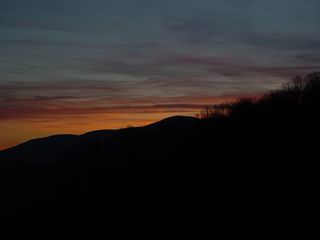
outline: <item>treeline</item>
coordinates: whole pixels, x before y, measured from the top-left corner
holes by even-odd
[[[271,117],[271,115],[290,117],[292,113],[299,113],[303,112],[305,114],[318,112],[316,111],[320,106],[320,72],[316,72],[303,76],[297,76],[277,90],[271,91],[258,98],[243,98],[230,102],[209,106],[202,110],[197,116],[203,119],[229,119],[243,117]]]

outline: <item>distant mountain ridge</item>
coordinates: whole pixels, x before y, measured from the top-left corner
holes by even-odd
[[[139,134],[144,135],[155,133],[160,134],[166,131],[174,131],[180,129],[194,127],[200,120],[194,117],[174,116],[146,126],[142,127],[113,130],[99,130],[90,132],[80,135],[70,135],[72,134],[57,135],[36,139],[30,140],[12,148],[0,151],[0,163],[5,161],[24,162],[25,165],[29,161],[33,163],[55,163],[63,161],[70,157],[70,154],[74,156],[79,149],[78,147],[95,142],[98,144],[108,144],[108,140],[112,143],[118,136],[126,135],[134,131],[137,138],[140,138]]]

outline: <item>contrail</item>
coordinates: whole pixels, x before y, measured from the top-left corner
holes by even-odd
[[[20,73],[17,71],[9,70],[0,68],[0,71],[4,72],[13,73]]]
[[[8,64],[17,65],[29,68],[39,69],[42,70],[42,68],[38,66],[34,65],[26,64],[18,62],[3,60],[0,59],[0,63],[4,63]]]

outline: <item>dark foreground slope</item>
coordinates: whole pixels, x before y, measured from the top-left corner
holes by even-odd
[[[187,165],[189,156],[183,153],[188,149],[193,149],[193,135],[201,125],[199,119],[190,117],[172,117],[144,127],[115,130],[104,130],[92,132],[80,136],[70,135],[62,135],[29,141],[16,147],[0,152],[0,205],[2,214],[37,215],[37,214],[54,215],[58,212],[62,214],[82,214],[87,211],[102,211],[103,207],[107,207],[105,202],[112,195],[112,199],[123,196],[115,202],[128,201],[123,198],[130,181],[129,169],[140,169],[148,167],[183,167]]]
[[[318,161],[318,156],[320,125],[320,77],[316,73],[303,79],[297,79],[280,90],[269,93],[258,100],[243,99],[231,104],[218,105],[207,111],[206,119],[186,117],[172,117],[145,127],[91,132],[80,136],[64,135],[30,141],[14,148],[0,152],[0,169],[1,213],[9,215],[17,214],[24,215],[65,215],[90,214],[111,208],[107,203],[111,198],[115,205],[128,205],[128,199],[134,198],[127,189],[135,189],[134,180],[148,168],[147,172],[172,169],[179,172],[186,167],[193,170],[189,174],[195,177],[196,168],[209,171],[213,175],[219,175],[221,179],[227,176],[242,177],[248,174],[264,174],[271,180],[276,172],[300,175]],[[165,181],[166,177],[162,175],[161,181]],[[148,184],[149,179],[143,181]]]

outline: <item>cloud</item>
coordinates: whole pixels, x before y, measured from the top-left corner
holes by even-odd
[[[151,83],[155,86],[159,87],[171,84],[171,87],[187,87],[192,86],[199,89],[215,86],[220,84],[237,85],[241,80],[241,84],[245,84],[249,87],[253,77],[264,77],[266,81],[264,82],[265,86],[260,87],[267,87],[269,81],[275,77],[279,79],[287,80],[295,75],[317,70],[320,65],[310,65],[310,55],[300,55],[296,57],[302,61],[298,62],[294,62],[294,58],[291,59],[286,56],[282,56],[282,63],[275,57],[272,63],[269,59],[261,59],[249,58],[246,54],[245,56],[228,54],[224,55],[211,56],[183,54],[176,54],[170,53],[163,56],[155,56],[147,61],[137,58],[134,60],[129,57],[114,59],[97,59],[95,63],[91,65],[92,67],[88,69],[89,72],[125,74],[129,76],[136,76],[142,79],[149,79],[142,82],[145,83]],[[261,83],[260,79],[255,80]],[[210,88],[214,91],[218,89]],[[269,64],[265,64],[266,60]],[[316,61],[316,58],[311,59]]]
[[[99,114],[104,114],[125,113],[130,114],[167,113],[188,112],[193,113],[197,112],[205,106],[237,98],[242,95],[234,93],[218,96],[201,96],[161,97],[131,97],[127,98],[123,97],[118,99],[108,97],[92,98],[91,99],[66,96],[58,96],[46,97],[42,96],[24,97],[0,97],[0,107],[1,109],[0,120],[19,120],[23,121],[33,119],[53,119],[57,117],[80,116],[93,116]]]
[[[298,58],[300,60],[301,60],[306,63],[313,64],[319,64],[320,62],[320,54],[314,54],[310,53],[312,54],[299,54],[295,57]]]
[[[18,62],[5,60],[0,59],[0,63],[6,64],[9,65],[16,65],[21,66],[26,68],[39,69],[43,69],[40,67],[35,65]]]

